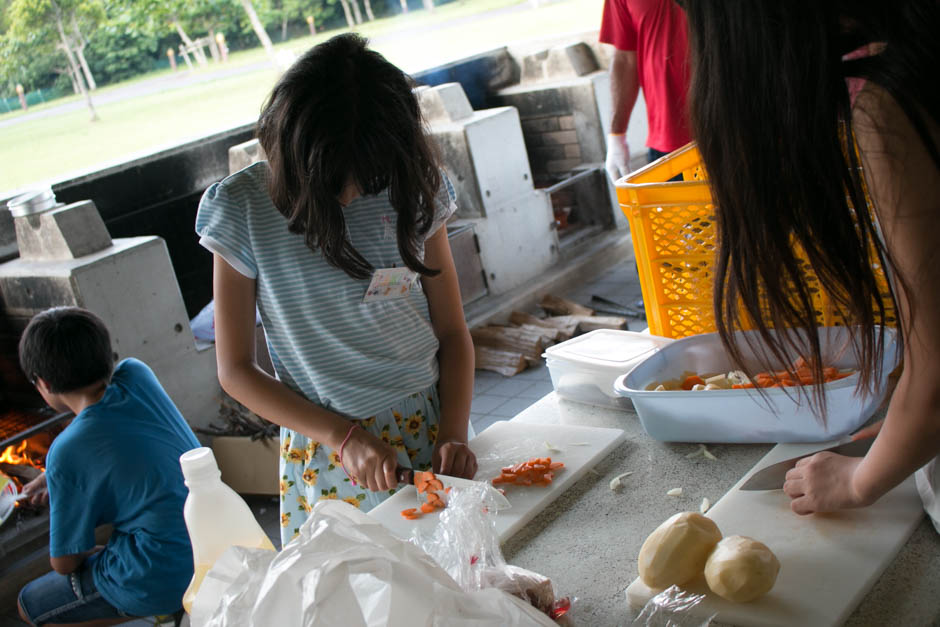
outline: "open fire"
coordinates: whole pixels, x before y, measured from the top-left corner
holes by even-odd
[[[51,433],[45,432],[36,435],[21,442],[7,447],[0,455],[0,472],[12,478],[17,485],[17,489],[22,489],[23,485],[31,480],[44,470],[46,456],[53,437]]]

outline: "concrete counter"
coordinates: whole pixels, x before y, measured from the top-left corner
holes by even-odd
[[[574,624],[594,626],[630,625],[634,617],[623,592],[637,575],[637,554],[647,535],[669,516],[680,511],[697,511],[704,496],[715,504],[773,445],[709,444],[709,449],[719,460],[686,456],[698,450],[698,445],[659,443],[647,435],[633,412],[616,411],[563,400],[552,392],[515,417],[513,421],[550,424],[573,424],[624,429],[628,440],[603,460],[587,476],[572,487],[503,546],[507,561],[551,577],[557,594],[578,597],[572,616]],[[940,537],[925,518],[895,559],[847,621],[846,625],[932,625],[940,621]],[[623,480],[623,490],[611,492],[608,482],[614,477],[629,470],[634,473]],[[681,497],[668,497],[666,491],[678,487],[684,488]],[[552,443],[563,448],[564,442]]]

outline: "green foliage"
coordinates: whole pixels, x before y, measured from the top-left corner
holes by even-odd
[[[159,57],[158,38],[149,28],[142,28],[132,15],[125,12],[121,12],[96,29],[90,37],[85,54],[93,74],[100,85],[116,82],[153,70]]]
[[[57,78],[56,69],[64,66],[65,59],[54,47],[54,40],[48,27],[29,31],[21,35],[8,30],[0,36],[0,94],[8,96],[15,95],[15,86],[20,83],[28,91],[53,84]]]

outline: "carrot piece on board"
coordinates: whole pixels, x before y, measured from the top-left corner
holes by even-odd
[[[443,490],[443,483],[436,478],[432,478],[426,482],[426,487],[428,491],[436,491]]]
[[[426,496],[427,503],[432,503],[442,502],[442,498],[437,494],[433,492],[428,492]]]
[[[430,513],[434,511],[435,510],[435,506],[429,503],[425,503],[420,506],[421,511],[424,513]]]
[[[432,472],[415,471],[414,474],[414,484],[418,493],[423,493],[426,491],[428,482],[435,477]]]
[[[416,508],[409,508],[401,511],[401,515],[405,518],[410,520],[414,520],[419,518],[423,515],[418,512]]]

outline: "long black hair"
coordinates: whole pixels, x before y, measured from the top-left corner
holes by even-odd
[[[403,262],[412,270],[431,277],[439,271],[427,268],[417,256],[417,238],[429,231],[433,221],[435,195],[441,183],[435,150],[425,130],[410,78],[378,53],[369,49],[367,40],[355,34],[343,34],[311,48],[290,67],[275,86],[264,107],[257,126],[257,135],[267,157],[270,170],[269,193],[277,209],[287,218],[289,231],[303,234],[308,248],[321,251],[328,262],[356,279],[368,278],[373,268],[348,240],[343,212],[338,197],[351,179],[363,194],[377,194],[386,190],[397,215],[397,242]]]
[[[847,77],[859,77],[878,84],[899,104],[924,142],[930,156],[940,169],[940,154],[928,131],[940,111],[936,75],[938,65],[937,0],[899,0],[889,3],[873,0],[685,0],[693,75],[689,103],[693,129],[715,199],[719,245],[714,277],[716,326],[731,357],[740,364],[743,358],[733,331],[747,323],[758,329],[762,346],[754,346],[765,367],[779,366],[793,352],[805,356],[820,377],[823,365],[818,334],[797,331],[817,327],[815,297],[817,289],[824,289],[845,321],[855,329],[853,346],[861,363],[860,388],[868,390],[879,375],[885,340],[883,325],[894,317],[895,290],[879,288],[873,263],[889,269],[893,264],[866,202],[865,184],[855,148]],[[881,51],[865,58],[844,61],[843,56],[866,44],[877,44]],[[795,250],[802,250],[819,284],[813,284]],[[825,417],[825,403],[818,387],[812,397]],[[895,274],[895,280],[905,287],[905,277]],[[903,341],[904,324],[897,325]]]

